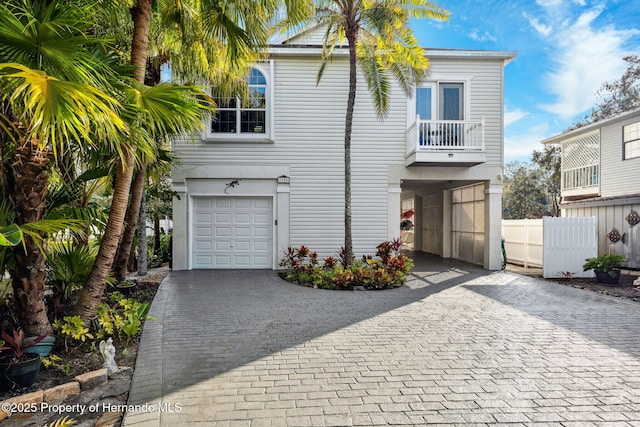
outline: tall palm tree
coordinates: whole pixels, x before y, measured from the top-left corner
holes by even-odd
[[[100,55],[102,41],[90,36],[93,13],[91,2],[78,1],[74,2],[52,0],[48,2],[7,0],[0,7],[0,138],[2,169],[2,193],[15,213],[15,223],[24,230],[31,224],[43,221],[46,214],[46,198],[52,157],[63,156],[70,146],[85,147],[99,140],[119,140],[127,126],[116,112],[120,104],[103,90],[108,86],[106,77],[113,74]],[[44,289],[45,267],[44,250],[39,240],[47,234],[45,229],[24,236],[20,245],[12,246],[14,265],[10,272],[14,293],[18,320],[27,334],[37,335],[53,333],[44,308]]]
[[[323,48],[323,62],[318,74],[318,83],[321,79],[324,71],[336,48],[340,49],[347,40],[349,56],[349,87],[345,120],[344,153],[345,188],[344,193],[344,223],[345,229],[344,258],[349,265],[353,257],[351,198],[351,144],[353,117],[356,96],[358,63],[367,83],[379,118],[383,119],[388,113],[388,102],[391,85],[390,79],[395,78],[404,92],[411,96],[416,83],[426,76],[429,63],[409,26],[410,18],[424,18],[440,20],[447,20],[450,13],[433,3],[422,0],[321,0],[316,2],[316,19],[319,24],[327,26]]]

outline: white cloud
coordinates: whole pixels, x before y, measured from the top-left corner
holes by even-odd
[[[513,111],[505,111],[504,116],[504,126],[507,127],[512,124],[524,118],[530,114],[519,109],[517,109]]]
[[[469,33],[469,37],[474,40],[482,42],[490,41],[495,42],[497,41],[496,37],[492,36],[488,31],[485,31],[482,35],[477,28],[473,28],[471,32]]]
[[[540,34],[544,36],[549,36],[554,28],[550,25],[545,25],[540,22],[541,21],[536,18],[531,16],[526,13],[523,13],[523,15],[529,22],[532,27]]]
[[[551,38],[550,42],[555,43],[556,47],[551,54],[552,70],[545,77],[546,86],[556,99],[553,103],[542,105],[541,108],[556,115],[565,120],[572,118],[595,105],[596,100],[595,93],[604,82],[620,77],[626,66],[622,57],[629,53],[624,46],[629,39],[640,32],[636,30],[619,30],[611,26],[594,29],[594,21],[602,12],[603,8],[596,8],[583,13],[572,23],[565,20],[562,26]]]
[[[505,135],[505,163],[516,160],[519,161],[530,161],[533,150],[542,150],[543,148],[541,141],[549,137],[548,133],[538,131],[537,133],[532,130],[524,134],[512,135]]]

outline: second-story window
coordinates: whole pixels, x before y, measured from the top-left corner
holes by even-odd
[[[640,157],[640,122],[637,122],[623,127],[624,159],[628,159],[638,157]]]
[[[240,98],[215,98],[217,105],[217,109],[211,124],[211,133],[215,135],[236,135],[240,134],[249,135],[264,135],[267,131],[267,80],[261,71],[252,68],[248,77],[245,80],[248,86],[248,96],[246,99]]]

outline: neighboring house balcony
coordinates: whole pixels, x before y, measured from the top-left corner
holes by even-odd
[[[599,164],[593,164],[582,167],[565,170],[562,170],[562,183],[561,192],[563,197],[567,200],[598,196],[599,194]]]
[[[466,166],[472,166],[486,162],[486,155],[484,137],[484,118],[479,121],[447,120],[422,120],[417,116],[416,121],[407,129],[407,143],[406,166],[417,165]]]
[[[591,197],[599,196],[600,192],[600,133],[595,131],[565,140],[561,142],[561,194],[564,200],[576,200]]]

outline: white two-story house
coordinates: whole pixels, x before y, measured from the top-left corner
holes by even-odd
[[[594,216],[598,218],[598,232],[599,254],[614,252],[619,253],[627,258],[629,267],[640,268],[640,228],[638,224],[640,209],[640,188],[638,177],[640,170],[640,108],[543,140],[542,144],[559,144],[561,148],[561,201],[562,216],[571,217],[589,217]]]
[[[337,51],[318,85],[316,81],[321,62],[322,30],[311,29],[271,45],[267,62],[255,64],[247,80],[252,97],[249,101],[234,100],[220,101],[216,116],[207,121],[207,131],[198,138],[175,141],[174,150],[180,161],[172,170],[173,185],[180,197],[174,200],[173,269],[250,268],[276,269],[287,247],[306,245],[323,257],[336,255],[344,241],[344,127],[348,86],[348,60],[346,48]],[[501,268],[500,242],[503,159],[503,69],[515,56],[514,51],[426,50],[432,65],[428,80],[418,86],[414,97],[408,98],[397,85],[391,89],[389,116],[383,121],[378,120],[364,79],[359,79],[352,137],[352,205],[354,248],[356,255],[374,254],[377,243],[400,236],[401,208],[409,206],[414,210],[414,250],[477,263],[489,269]]]

